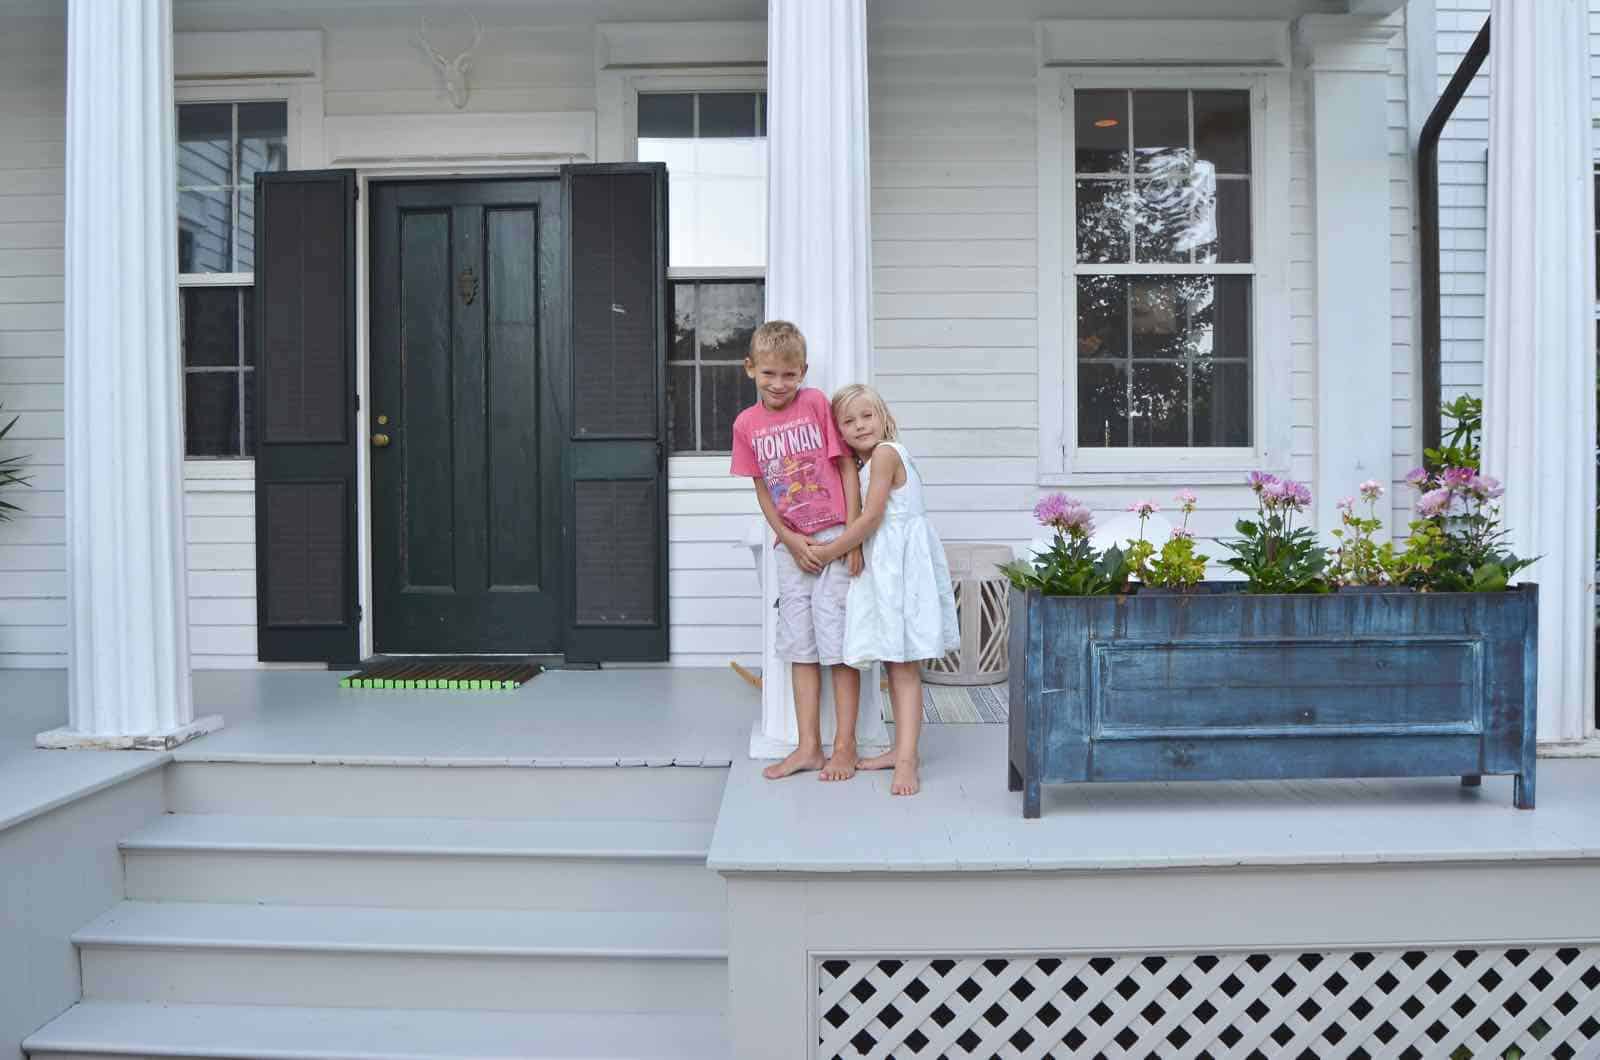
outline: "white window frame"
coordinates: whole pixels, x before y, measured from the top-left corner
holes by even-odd
[[[702,68],[679,73],[659,71],[637,74],[602,72],[602,77],[614,79],[609,94],[614,101],[614,105],[623,161],[637,161],[638,98],[641,94],[668,93],[768,92],[765,73],[753,73],[748,70]],[[767,266],[729,267],[668,267],[668,281],[756,280],[766,283]],[[668,471],[681,475],[708,474],[714,469],[725,473],[729,456],[721,452],[687,452],[670,454]],[[602,113],[602,126],[609,119]]]
[[[174,107],[191,104],[220,103],[284,102],[286,106],[286,164],[289,169],[315,168],[320,165],[320,157],[309,157],[308,142],[319,144],[322,113],[320,82],[298,78],[292,79],[228,79],[182,80],[174,85]],[[198,478],[253,477],[254,456],[245,455],[219,456],[193,456],[188,454],[185,437],[185,476]],[[255,272],[203,273],[180,273],[176,277],[178,289],[208,287],[254,287]],[[230,466],[237,470],[236,476],[220,470]],[[306,135],[314,127],[316,136]]]
[[[1229,484],[1251,469],[1288,471],[1292,428],[1288,275],[1290,231],[1289,76],[1282,70],[1165,67],[1042,68],[1038,80],[1039,204],[1039,481],[1047,485],[1103,486],[1126,483]],[[1251,95],[1251,212],[1252,262],[1247,265],[1084,265],[1084,274],[1242,274],[1252,276],[1251,445],[1247,447],[1142,447],[1107,449],[1077,446],[1076,296],[1076,240],[1074,92],[1095,89],[1176,90],[1247,89]]]

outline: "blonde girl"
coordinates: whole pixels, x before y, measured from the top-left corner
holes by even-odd
[[[891,793],[912,796],[920,789],[918,745],[922,720],[921,662],[942,657],[960,644],[954,598],[944,547],[926,515],[922,481],[908,452],[898,441],[895,420],[880,395],[868,386],[851,383],[832,396],[832,412],[843,438],[861,465],[861,487],[865,494],[862,513],[841,535],[827,542],[812,541],[819,558],[826,562],[861,544],[865,544],[865,567],[851,584],[846,604],[844,660],[855,667],[882,661],[888,673],[895,725],[895,741],[892,751],[860,762],[860,769],[894,769]]]

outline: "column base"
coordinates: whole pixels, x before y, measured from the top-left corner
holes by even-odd
[[[195,738],[221,729],[225,723],[220,715],[210,715],[199,718],[187,725],[168,731],[145,734],[125,735],[102,735],[79,732],[66,727],[37,734],[35,743],[37,748],[71,750],[126,750],[169,751]]]

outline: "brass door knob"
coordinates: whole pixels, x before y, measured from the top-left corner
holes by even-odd
[[[390,436],[386,433],[375,433],[371,440],[374,447],[380,448],[389,446],[390,442]]]

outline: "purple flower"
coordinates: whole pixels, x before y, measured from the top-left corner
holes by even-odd
[[[1420,466],[1412,469],[1405,475],[1405,481],[1414,488],[1422,490],[1428,480],[1428,473],[1425,468]]]
[[[1128,504],[1127,511],[1136,513],[1142,520],[1155,513],[1160,511],[1160,506],[1151,500],[1139,500]]]
[[[1197,502],[1197,496],[1191,489],[1185,488],[1179,490],[1173,498],[1177,500],[1185,507],[1193,507]]]
[[[1384,487],[1376,480],[1370,479],[1361,483],[1358,489],[1362,499],[1371,502],[1375,502],[1384,495]]]
[[[1348,513],[1353,512],[1355,501],[1355,497],[1349,496],[1338,501],[1336,507],[1340,510]]]
[[[1266,476],[1269,481],[1265,481],[1256,489],[1269,507],[1275,506],[1290,496],[1290,483],[1284,483],[1271,476]]]
[[[1445,469],[1441,476],[1441,484],[1443,488],[1453,491],[1465,491],[1470,490],[1473,482],[1477,475],[1471,468],[1463,467],[1451,467]]]
[[[1172,529],[1170,537],[1175,540],[1182,539],[1193,540],[1195,536],[1194,532],[1184,527],[1178,527]]]
[[[1488,476],[1475,476],[1469,488],[1475,494],[1483,499],[1497,499],[1503,495],[1505,491],[1503,485],[1495,478]]]
[[[1270,485],[1276,484],[1279,480],[1273,475],[1261,472],[1251,472],[1247,480],[1251,489],[1259,495]]]
[[[1435,517],[1443,515],[1449,510],[1453,498],[1450,490],[1446,488],[1438,488],[1424,494],[1417,502],[1417,511],[1427,517]]]
[[[1077,499],[1060,493],[1045,496],[1035,506],[1034,513],[1039,524],[1077,535],[1087,536],[1093,528],[1091,511]]]

